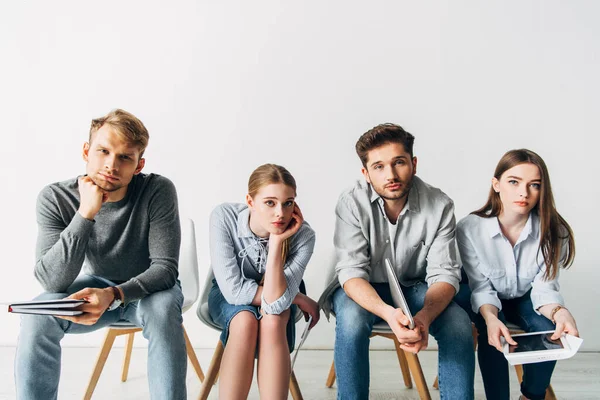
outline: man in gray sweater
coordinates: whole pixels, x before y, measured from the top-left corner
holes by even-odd
[[[149,340],[148,361],[148,377],[152,399],[186,399],[185,381],[187,362],[181,312],[183,296],[178,278],[178,264],[180,241],[180,226],[176,191],[172,181],[157,174],[140,174],[146,161],[142,157],[148,142],[148,132],[140,120],[123,110],[115,110],[103,117],[92,121],[89,140],[83,147],[83,158],[86,163],[86,175],[46,186],[39,194],[37,205],[38,236],[36,250],[35,276],[47,292],[36,299],[58,299],[66,297],[88,300],[81,308],[83,314],[71,317],[28,315],[22,317],[15,367],[17,399],[56,399],[60,375],[60,342],[65,333],[88,333],[124,319],[143,328],[143,335]]]

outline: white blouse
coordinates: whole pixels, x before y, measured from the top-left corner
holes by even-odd
[[[532,211],[514,247],[502,233],[497,217],[485,218],[470,214],[457,223],[457,241],[464,269],[468,276],[472,293],[471,298],[472,310],[477,313],[482,305],[491,304],[502,310],[500,299],[512,299],[521,297],[531,289],[531,298],[534,309],[538,314],[540,306],[556,303],[564,306],[564,301],[559,292],[558,273],[555,279],[547,281],[543,278],[546,267],[539,245],[539,234],[540,224],[538,214]],[[567,244],[563,242],[562,250],[564,255]]]

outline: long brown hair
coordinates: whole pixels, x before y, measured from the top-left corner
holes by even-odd
[[[559,267],[568,268],[572,265],[575,255],[575,246],[573,233],[570,226],[562,216],[557,212],[552,191],[548,170],[542,158],[533,151],[526,149],[517,149],[506,152],[496,166],[494,177],[499,180],[504,172],[517,165],[525,163],[530,163],[537,166],[541,175],[541,187],[539,201],[531,211],[538,213],[540,220],[540,239],[539,248],[543,254],[546,270],[544,276],[546,280],[554,279],[558,272]],[[486,218],[497,217],[502,210],[502,204],[499,194],[491,187],[486,205],[471,213],[480,217]],[[566,257],[561,261],[562,242],[566,237],[568,240]]]
[[[274,164],[264,164],[255,169],[250,176],[248,183],[248,194],[253,198],[262,187],[271,184],[282,183],[292,188],[296,196],[296,181],[289,171],[285,167]],[[283,244],[282,249],[282,258],[285,263],[289,249],[289,239],[286,239]]]

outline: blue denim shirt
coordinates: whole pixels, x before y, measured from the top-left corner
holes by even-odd
[[[374,283],[387,282],[384,265],[384,261],[387,257],[395,267],[400,283],[405,286],[411,286],[418,282],[426,281],[428,285],[438,282],[450,283],[458,292],[460,277],[460,267],[457,261],[454,208],[452,200],[440,190],[427,184],[415,176],[404,208],[395,222],[396,230],[395,235],[390,236],[389,221],[383,207],[383,200],[366,181],[360,180],[350,189],[341,194],[336,207],[336,219],[334,239],[335,258],[331,266],[328,282],[319,302],[327,317],[331,309],[331,297],[334,291],[350,279],[361,278]]]
[[[246,204],[225,203],[216,207],[210,215],[210,249],[211,265],[220,290],[228,303],[236,305],[244,305],[251,304],[258,289],[258,284],[265,272],[268,250],[268,241],[255,236],[249,226],[249,210]],[[305,269],[312,255],[315,243],[315,233],[305,220],[297,233],[290,238],[289,249],[284,268],[284,273],[287,284],[287,288],[280,298],[269,304],[261,297],[261,307],[266,314],[280,314],[291,306],[293,300],[298,293]]]
[[[546,270],[544,259],[539,248],[540,235],[539,230],[540,221],[536,213],[532,211],[514,247],[502,233],[497,217],[485,218],[474,215],[468,215],[459,222],[457,228],[457,239],[462,262],[469,279],[469,284],[472,290],[471,301],[473,311],[477,313],[482,305],[491,304],[502,310],[500,299],[511,299],[521,297],[531,290],[531,299],[535,311],[539,314],[538,309],[543,305],[556,303],[564,306],[564,301],[559,292],[558,274],[554,280],[545,281],[543,277]],[[566,251],[566,245],[561,248]]]

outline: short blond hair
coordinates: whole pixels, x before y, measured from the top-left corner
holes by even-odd
[[[148,144],[149,138],[149,134],[143,123],[136,117],[132,114],[122,109],[114,109],[104,116],[93,120],[92,119],[89,136],[89,142],[91,145],[92,139],[92,135],[97,132],[100,128],[106,124],[110,126],[116,134],[120,136],[123,140],[132,145],[137,146],[140,150],[140,158],[141,158]]]

